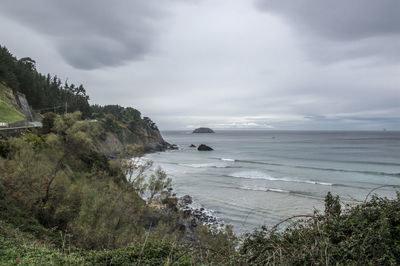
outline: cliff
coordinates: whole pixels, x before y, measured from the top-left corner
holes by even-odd
[[[18,104],[20,110],[25,117],[25,119],[29,122],[33,122],[33,116],[30,107],[26,98],[24,94],[20,93],[16,93],[15,96],[16,103]]]
[[[137,144],[143,146],[144,152],[148,153],[153,152],[160,151],[164,151],[170,146],[162,137],[158,130],[149,130],[145,128],[138,128],[133,132],[123,125],[120,125],[118,132],[114,131],[106,131],[103,138],[98,142],[97,149],[111,158],[116,158],[119,154],[124,153],[126,146],[130,144]]]
[[[164,141],[155,123],[148,117],[142,117],[139,111],[130,107],[122,107],[118,105],[109,105],[103,106],[95,105],[91,107],[92,109],[92,116],[96,121],[100,122],[105,131],[104,137],[99,143],[98,150],[112,158],[125,151],[126,146],[129,144],[135,144],[142,145],[145,153],[165,150],[169,147],[168,143]]]

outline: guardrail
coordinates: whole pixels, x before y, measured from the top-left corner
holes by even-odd
[[[38,128],[42,127],[42,125],[31,125],[29,126],[14,127],[8,128],[0,128],[0,135],[2,135],[4,137],[18,137],[23,133],[31,129]]]
[[[26,129],[33,128],[42,127],[40,126],[23,126],[21,127],[14,127],[4,128],[0,128],[0,131],[8,131],[22,129]]]

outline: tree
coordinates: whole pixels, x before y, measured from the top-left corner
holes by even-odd
[[[46,112],[51,110],[57,113],[61,113],[65,111],[59,106],[64,106],[67,102],[70,112],[81,111],[84,117],[91,117],[91,110],[88,102],[89,97],[82,85],[77,87],[72,84],[69,86],[67,80],[63,86],[60,79],[56,76],[51,77],[49,74],[43,75],[37,72],[36,67],[36,63],[32,58],[28,57],[22,58],[18,60],[4,47],[0,47],[0,81],[4,82],[15,92],[24,93],[30,105],[38,112]]]
[[[149,192],[148,201],[151,202],[161,202],[166,199],[172,196],[172,182],[171,178],[168,178],[165,172],[159,167],[158,167],[154,173],[150,176],[148,184],[148,194]]]
[[[51,132],[53,128],[55,120],[57,116],[55,113],[50,112],[45,114],[42,120],[42,132],[43,134],[47,134]]]
[[[34,60],[29,57],[23,57],[25,58],[21,58],[18,62],[25,65],[32,71],[36,71],[36,61]]]

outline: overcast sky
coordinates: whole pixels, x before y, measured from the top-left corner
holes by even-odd
[[[39,72],[55,74],[76,84],[83,83],[94,104],[117,104],[136,108],[156,122],[161,130],[174,129],[187,129],[199,126],[218,128],[296,129],[325,129],[400,130],[400,0],[336,0],[332,1],[298,0],[122,0],[115,1],[97,0],[34,0],[0,0],[0,44],[6,46],[17,58],[29,56],[36,60]]]

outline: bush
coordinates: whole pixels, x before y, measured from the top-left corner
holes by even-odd
[[[298,221],[286,228],[282,233],[262,227],[246,237],[240,251],[245,262],[251,264],[289,264],[293,265],[316,264],[355,264],[360,265],[369,264],[376,265],[400,263],[400,193],[395,200],[374,197],[368,202],[346,209],[342,211],[338,197],[333,197],[329,192],[325,200],[326,209],[324,214],[315,213],[313,217],[307,220]]]
[[[127,247],[117,249],[108,251],[99,251],[89,252],[84,255],[86,263],[87,262],[94,265],[169,265],[173,263],[176,265],[191,265],[192,257],[192,250],[186,247],[173,242],[158,239],[150,237],[151,238],[146,238],[139,242],[135,242]]]
[[[7,157],[10,151],[10,147],[8,142],[5,138],[0,135],[0,156],[4,158],[8,158]]]
[[[47,134],[51,132],[52,132],[53,126],[54,128],[54,123],[57,116],[55,113],[49,112],[47,113],[45,113],[42,120],[42,132],[43,134]]]

